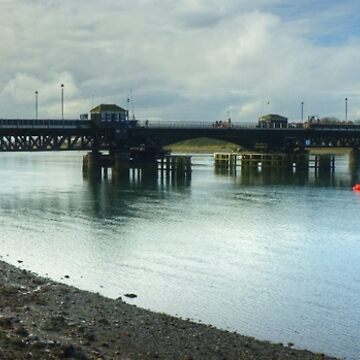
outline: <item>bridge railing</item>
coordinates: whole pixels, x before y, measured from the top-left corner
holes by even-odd
[[[6,128],[10,129],[19,128],[49,128],[54,129],[59,128],[57,129],[68,128],[90,128],[91,122],[87,120],[71,120],[63,119],[65,120],[41,119],[0,119],[0,128]]]
[[[305,129],[312,129],[316,131],[355,131],[360,132],[360,125],[321,125],[299,126],[299,124],[289,123],[285,126],[279,127],[275,126],[265,126],[259,127],[257,122],[238,123],[218,122],[213,123],[207,122],[167,121],[161,121],[139,120],[136,125],[140,127],[157,128],[171,128],[178,129],[176,128],[193,129],[255,129],[264,130],[269,129],[273,130],[282,131],[290,129],[295,132],[298,131],[302,131]]]
[[[233,123],[229,125],[228,123],[221,123],[199,122],[173,121],[161,121],[143,120],[139,120],[137,125],[141,127],[156,128],[187,128],[185,129],[194,128],[194,129],[199,128],[204,129],[204,128],[208,129],[212,128],[217,129],[244,128],[256,128],[258,123]]]

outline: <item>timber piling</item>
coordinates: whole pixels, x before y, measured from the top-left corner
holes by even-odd
[[[334,171],[335,167],[335,155],[311,155],[308,153],[251,153],[214,153],[214,159],[215,167],[218,168],[229,169],[234,172],[239,166],[242,170],[249,168],[260,168],[264,169],[266,168],[296,170],[306,170],[313,168],[317,171]]]

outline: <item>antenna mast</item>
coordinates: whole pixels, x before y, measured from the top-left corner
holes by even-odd
[[[136,120],[134,110],[134,106],[133,95],[132,88],[130,91],[131,104],[132,116],[132,120]]]
[[[126,106],[127,114],[127,120],[129,120],[129,108],[130,98],[128,93],[127,100],[127,108]]]

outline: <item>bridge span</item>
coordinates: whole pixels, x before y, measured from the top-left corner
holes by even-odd
[[[321,127],[297,128],[293,127],[279,128],[260,128],[253,124],[236,124],[227,128],[221,128],[215,127],[210,124],[182,123],[166,123],[147,126],[140,126],[130,129],[129,135],[138,142],[143,140],[150,139],[154,142],[162,146],[168,145],[180,141],[203,137],[227,141],[238,145],[244,148],[252,149],[258,144],[265,144],[270,151],[279,149],[291,151],[309,146],[316,147],[350,147],[356,149],[360,149],[360,126],[346,127]]]
[[[59,120],[43,119],[39,120],[31,119],[0,119],[0,152],[42,151],[80,150],[107,149],[112,142],[112,132],[109,132],[104,129],[95,129],[92,125],[91,121],[85,120]]]
[[[255,148],[259,144],[265,145],[268,150],[285,151],[289,152],[300,151],[307,146],[322,147],[349,147],[360,150],[360,126],[348,126],[297,128],[292,127],[280,128],[260,128],[253,124],[234,124],[230,127],[224,128],[214,127],[211,123],[177,122],[160,122],[154,123],[146,121],[126,122],[115,123],[111,126],[100,126],[89,120],[66,119],[62,120],[40,119],[0,119],[0,151],[49,151],[72,150],[92,150],[96,151],[105,150],[115,151],[142,146],[143,148],[160,149],[164,146],[180,141],[202,137],[227,141],[249,149]]]

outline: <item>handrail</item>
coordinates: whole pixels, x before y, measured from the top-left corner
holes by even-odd
[[[242,128],[256,128],[257,123],[241,123],[233,124],[229,125],[228,123],[220,123],[200,122],[178,121],[156,121],[144,120],[140,120],[136,123],[139,127],[154,128],[187,128],[185,129],[192,128],[210,128],[219,129]]]
[[[218,130],[241,129],[272,130],[280,131],[291,130],[295,132],[298,131],[309,130],[318,132],[331,131],[360,131],[360,125],[336,124],[332,125],[322,124],[311,124],[305,127],[292,123],[288,123],[287,127],[259,127],[258,123],[252,122],[243,123],[215,122],[216,123],[204,122],[176,121],[163,121],[141,120],[136,120],[134,127],[158,129],[214,129]],[[90,128],[93,120],[70,119],[6,119],[0,118],[0,128],[55,128],[59,129],[64,128]],[[129,127],[133,127],[133,123],[129,121]]]
[[[91,126],[91,121],[85,120],[77,120],[71,119],[67,120],[51,119],[4,119],[0,118],[0,128],[14,128],[12,127],[21,128],[63,128],[67,128],[71,127],[76,128],[82,127],[83,128],[87,128]]]

